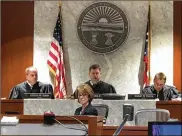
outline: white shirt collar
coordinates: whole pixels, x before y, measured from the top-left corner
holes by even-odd
[[[93,83],[90,79],[90,84],[93,85]]]
[[[28,85],[32,88],[33,87],[27,80]]]
[[[93,87],[93,85],[98,83],[99,81],[100,83],[100,79],[97,83],[93,83],[91,79],[90,82],[90,83]]]

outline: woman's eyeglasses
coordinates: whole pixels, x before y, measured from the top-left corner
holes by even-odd
[[[83,96],[87,96],[87,94],[80,94],[78,95],[79,97]]]

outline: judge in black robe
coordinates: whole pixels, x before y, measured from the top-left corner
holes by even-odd
[[[14,86],[10,92],[9,99],[24,99],[25,93],[51,93],[51,97],[52,99],[54,98],[52,86],[49,84],[44,84],[38,81],[38,72],[36,68],[32,66],[31,66],[27,68],[26,68],[25,72],[26,76],[26,81],[15,86],[15,88]]]
[[[114,87],[112,85],[100,80],[101,74],[101,69],[99,65],[98,64],[94,64],[90,66],[89,70],[89,74],[90,80],[86,82],[85,83],[89,85],[93,90],[95,95],[99,94],[112,93],[116,93],[116,91]],[[77,92],[75,91],[73,95],[76,100],[77,98]]]
[[[166,100],[164,101],[168,100],[171,100],[177,98],[178,98],[178,89],[177,91],[176,87],[167,85],[164,85],[162,89],[159,91],[157,91],[154,87],[154,85],[149,86],[145,87],[142,91],[142,94],[154,94],[156,95],[156,99],[157,98],[160,100]]]
[[[171,100],[175,98],[178,98],[179,94],[178,96],[178,89],[177,91],[176,87],[167,85],[165,85],[166,81],[166,77],[164,73],[160,72],[156,74],[153,81],[154,83],[154,85],[148,86],[146,87],[142,90],[142,94],[155,94],[158,99],[161,100],[168,101],[166,100]]]
[[[53,90],[52,85],[50,84],[44,84],[38,81],[32,86],[29,85],[27,81],[24,82],[19,84],[12,88],[12,90],[10,92],[9,99],[24,99],[24,93],[51,93],[51,98],[54,99]]]

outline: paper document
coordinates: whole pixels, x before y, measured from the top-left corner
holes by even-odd
[[[182,99],[182,98],[176,98],[171,100],[175,101],[178,100],[176,101],[181,101]]]
[[[17,119],[15,115],[14,117],[3,116],[3,118],[1,120],[1,125],[17,125],[19,123],[19,119]]]

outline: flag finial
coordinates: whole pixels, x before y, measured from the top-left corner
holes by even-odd
[[[62,4],[61,0],[59,2],[59,8],[61,8]]]

